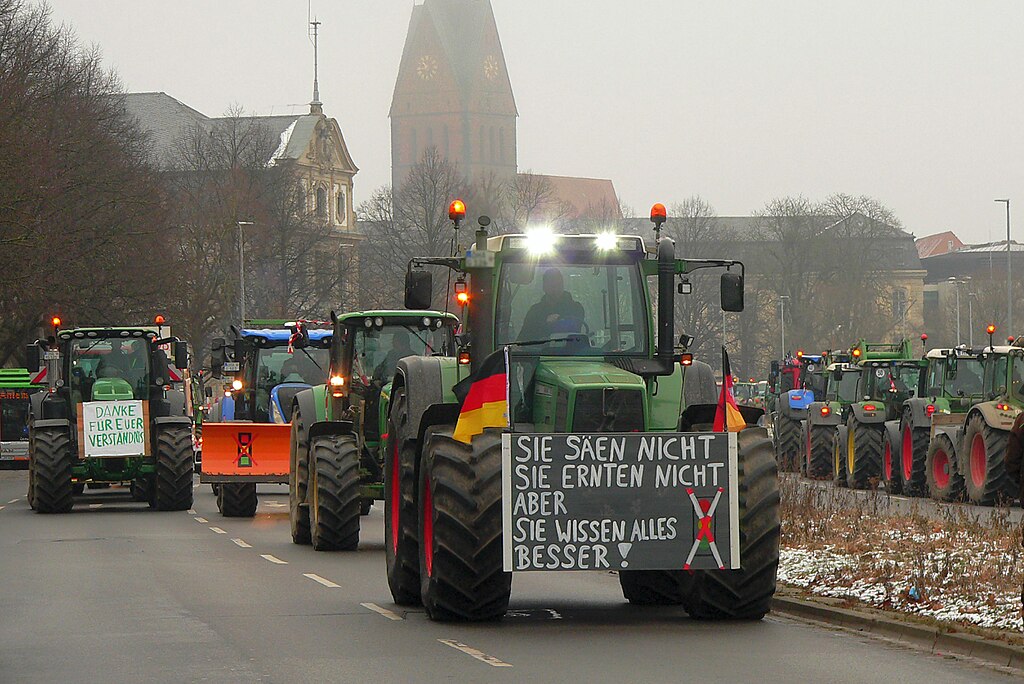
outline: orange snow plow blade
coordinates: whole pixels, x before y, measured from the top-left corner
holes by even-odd
[[[206,483],[241,481],[260,482],[288,482],[290,458],[290,424],[232,422],[214,423],[203,423],[203,443],[200,481]]]

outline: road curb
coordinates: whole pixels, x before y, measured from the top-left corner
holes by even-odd
[[[975,658],[1002,667],[1024,670],[1024,648],[970,634],[945,632],[937,628],[919,625],[878,615],[870,615],[851,610],[790,597],[776,596],[773,600],[772,612],[793,617],[823,622],[848,629],[880,635],[930,652],[937,655],[955,655]]]

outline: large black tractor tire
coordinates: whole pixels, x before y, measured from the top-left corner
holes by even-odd
[[[1005,461],[1009,432],[988,426],[981,414],[973,414],[966,426],[963,447],[966,451],[964,460],[967,465],[964,474],[966,494],[969,501],[981,505],[992,505],[1012,500],[1016,497],[1014,484],[1007,470]]]
[[[310,439],[310,453],[312,460],[310,471],[310,525],[312,547],[318,551],[355,551],[358,546],[360,527],[359,515],[360,497],[359,448],[354,435],[329,435]]]
[[[373,499],[363,498],[360,502],[360,516],[368,516],[372,509],[373,503]]]
[[[73,508],[72,469],[74,458],[68,433],[62,430],[51,430],[43,429],[34,431],[32,462],[33,460],[34,494],[33,501],[37,513],[67,513]]]
[[[151,491],[154,484],[145,475],[131,482],[130,487],[130,493],[133,501],[140,502],[148,502],[151,498]]]
[[[693,619],[759,620],[770,610],[776,587],[776,577],[780,554],[780,497],[778,473],[770,442],[765,431],[759,428],[749,428],[738,433],[740,551],[741,569],[735,570],[671,571],[680,578],[684,608]]]
[[[929,495],[935,500],[947,502],[959,500],[964,494],[964,479],[958,468],[956,452],[953,442],[946,434],[938,434],[930,443],[926,458],[926,479]]]
[[[451,426],[431,434],[425,443],[420,469],[418,499],[421,512],[419,519],[421,596],[428,618],[441,621],[479,621],[499,619],[506,613],[510,599],[512,574],[503,570],[502,504],[502,455],[500,430],[488,429],[473,437],[469,445],[453,439]]]
[[[224,517],[250,518],[255,516],[258,502],[256,483],[244,482],[240,483],[224,483],[220,485],[218,496],[218,509]]]
[[[191,434],[189,428],[175,426],[160,431],[157,440],[156,468],[153,497],[156,509],[162,511],[178,511],[190,509],[193,504],[193,472]]]
[[[836,426],[828,425],[814,425],[809,428],[808,435],[808,443],[806,463],[806,476],[812,479],[821,480],[829,479],[832,474],[832,441]]]
[[[32,461],[30,458],[28,476],[28,484],[27,499],[30,509],[35,510],[35,469]],[[34,446],[30,446],[30,453],[34,451]]]
[[[386,450],[388,460],[384,465],[384,493],[385,541],[387,580],[395,603],[399,605],[420,605],[420,581],[418,527],[418,512],[416,502],[417,485],[416,466],[419,453],[417,438],[417,426],[411,423],[408,412],[405,388],[398,388],[392,395]]]
[[[847,430],[847,426],[843,425],[837,426],[833,434],[832,451],[832,479],[835,486],[844,488],[848,486],[846,474]]]
[[[902,492],[908,496],[924,496],[928,495],[925,460],[926,460],[930,441],[930,427],[916,427],[913,423],[910,409],[904,411],[900,424],[900,434],[901,438],[898,474],[900,479]]]
[[[682,605],[684,601],[684,584],[681,575],[689,571],[657,570],[646,571],[619,571],[618,576],[624,598],[630,603],[636,605]]]
[[[880,481],[884,484],[887,494],[898,495],[903,493],[903,483],[899,471],[901,467],[901,445],[899,437],[893,437],[886,428],[883,438],[883,450]]]
[[[864,424],[851,417],[848,424],[847,437],[846,468],[847,485],[851,488],[858,489],[867,489],[875,486],[880,476],[883,453],[884,427],[880,425]]]
[[[796,470],[801,449],[801,426],[799,421],[793,420],[780,413],[776,417],[775,448],[776,456],[779,470],[783,472],[791,472]]]
[[[311,544],[310,515],[307,500],[309,477],[309,447],[300,407],[295,406],[292,413],[290,445],[289,496],[289,515],[292,543],[303,545]]]

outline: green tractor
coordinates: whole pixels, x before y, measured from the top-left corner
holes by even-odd
[[[845,362],[830,363],[826,368],[825,378],[824,400],[812,403],[807,407],[807,417],[803,425],[803,438],[805,456],[802,468],[803,474],[812,479],[833,479],[833,441],[837,428],[847,420],[849,408],[857,399],[856,392],[861,370],[858,366]]]
[[[674,294],[690,292],[686,275],[702,268],[729,268],[721,277],[722,310],[742,311],[743,264],[730,260],[675,259],[673,241],[663,237],[649,253],[641,237],[613,235],[555,235],[546,231],[488,237],[488,218],[481,215],[474,245],[464,256],[413,258],[406,276],[405,303],[408,308],[429,307],[433,276],[424,266],[448,267],[455,276],[455,291],[466,312],[457,356],[411,357],[399,362],[390,397],[385,482],[385,538],[387,578],[395,603],[422,606],[433,621],[475,621],[501,618],[508,608],[513,570],[617,570],[624,597],[633,604],[682,605],[693,618],[759,619],[770,609],[779,554],[779,488],[773,448],[765,429],[756,427],[716,434],[709,432],[717,416],[715,403],[687,405],[687,397],[715,397],[713,376],[675,346]],[[638,477],[625,482],[623,469],[643,458],[643,445],[662,440],[685,442],[728,440],[735,452],[735,564],[729,565],[704,533],[716,504],[681,483],[661,489]],[[668,547],[642,532],[643,544],[615,533],[643,505],[660,501],[679,509],[672,540],[691,552],[659,560],[641,555]],[[609,495],[595,498],[589,521],[578,518],[560,503],[596,490]],[[578,526],[598,526],[597,543],[563,543],[565,538],[595,540]],[[740,406],[746,425],[755,425],[762,411]],[[710,548],[715,558],[698,568],[689,562]],[[659,234],[665,210],[657,204],[651,217]],[[578,456],[589,462],[574,469],[572,447],[585,444]],[[657,321],[652,316],[651,279],[657,283]],[[612,487],[605,490],[605,473],[618,473]],[[459,228],[458,202],[449,214]]]
[[[985,361],[983,352],[962,347],[932,350],[925,354],[926,367],[922,394],[905,400],[899,421],[887,426],[891,453],[900,455],[895,466],[883,464],[883,476],[890,492],[914,496],[930,495],[939,500],[953,500],[962,493],[962,481],[956,468],[955,457],[966,415],[970,408],[985,399]]]
[[[881,479],[886,439],[885,423],[898,417],[904,401],[919,394],[925,366],[924,360],[912,359],[910,341],[906,339],[898,343],[868,343],[862,340],[850,351],[861,371],[858,381],[856,400],[849,406],[846,424],[837,427],[833,445],[833,475],[837,485],[860,489],[871,487]]]
[[[373,501],[383,499],[383,441],[386,436],[387,409],[392,379],[399,360],[408,356],[453,356],[458,318],[452,314],[427,310],[415,310],[351,312],[337,316],[332,312],[333,333],[330,349],[330,369],[328,381],[295,394],[291,414],[289,483],[289,504],[292,542],[311,545],[317,550],[356,550],[359,538],[359,515],[369,513]]]
[[[936,421],[928,462],[929,487],[934,497],[953,501],[963,496],[972,504],[991,505],[1015,500],[1018,490],[1017,475],[1008,472],[1006,461],[1008,438],[1016,419],[1024,407],[1024,347],[1014,346],[990,346],[980,353],[984,371],[982,400],[974,403],[962,415],[962,420],[943,422]],[[959,376],[962,371],[960,359],[950,355],[947,359],[947,372]],[[941,415],[936,413],[933,420]]]
[[[59,319],[55,319],[53,339],[37,341],[28,348],[29,369],[39,368],[38,377],[47,383],[47,389],[32,395],[29,425],[29,504],[39,513],[67,513],[73,508],[74,496],[85,484],[102,486],[129,481],[133,497],[161,511],[190,509],[193,499],[193,461],[190,419],[185,413],[183,393],[169,388],[173,370],[161,345],[171,348],[176,367],[187,367],[187,344],[175,338],[160,338],[152,327],[106,327],[59,329]]]
[[[28,431],[28,418],[30,402],[30,395],[40,390],[43,386],[34,382],[33,376],[25,368],[0,368],[0,469],[27,469],[29,452]]]

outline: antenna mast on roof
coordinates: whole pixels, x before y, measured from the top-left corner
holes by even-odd
[[[309,32],[311,41],[314,48],[314,71],[313,94],[312,100],[310,103],[310,114],[318,114],[322,113],[322,104],[319,97],[318,80],[318,27],[322,24],[315,17],[308,22],[310,27]]]

